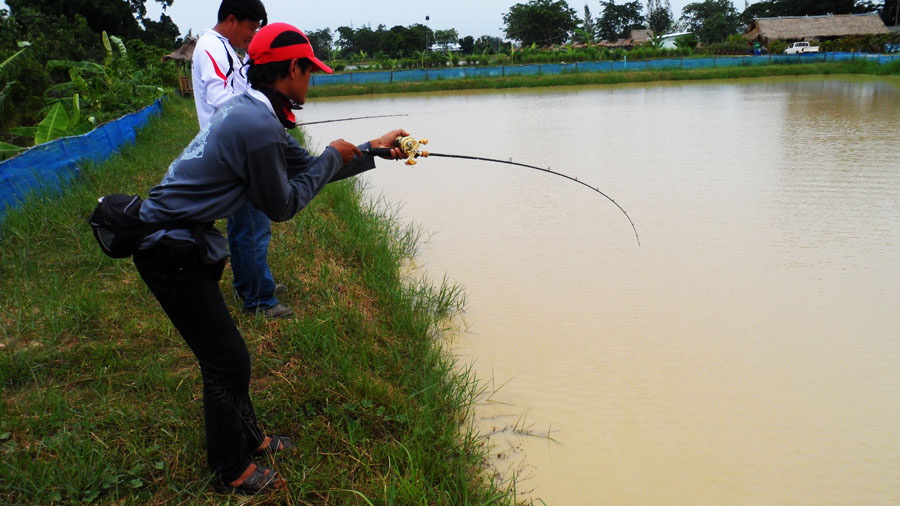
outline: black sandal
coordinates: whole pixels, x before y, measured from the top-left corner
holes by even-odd
[[[266,493],[275,491],[284,487],[284,480],[280,477],[276,471],[254,464],[250,464],[255,467],[252,472],[238,485],[231,485],[230,483],[222,482],[219,487],[221,491],[254,495],[260,493]]]
[[[257,456],[263,455],[270,453],[274,455],[294,447],[289,437],[285,436],[274,436],[266,436],[266,439],[260,447],[251,454]],[[269,441],[267,445],[265,441]]]

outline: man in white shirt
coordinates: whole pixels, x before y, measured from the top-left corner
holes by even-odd
[[[256,31],[267,23],[267,15],[264,7],[259,0],[223,0],[218,11],[218,24],[212,29],[201,32],[194,50],[192,63],[193,83],[198,120],[201,130],[207,125],[212,114],[226,102],[249,88],[246,78],[246,72],[235,48],[246,50]]]
[[[213,114],[231,99],[244,93],[249,87],[246,76],[246,68],[234,49],[246,50],[258,29],[267,23],[267,13],[260,0],[223,0],[218,11],[218,22],[214,28],[201,33],[194,51],[192,65],[194,93],[198,119],[201,130],[206,128]],[[249,312],[262,312],[266,317],[275,318],[289,316],[293,312],[277,300],[275,292],[283,290],[285,286],[276,283],[267,262],[268,247],[271,235],[271,223],[266,215],[249,203],[227,219],[227,225],[235,292],[243,299],[244,309]]]

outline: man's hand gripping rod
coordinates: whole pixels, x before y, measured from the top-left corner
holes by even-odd
[[[395,143],[408,158],[405,163],[407,165],[415,165],[417,161],[413,160],[419,156],[426,157],[430,156],[428,152],[419,149],[420,145],[424,145],[428,143],[428,139],[421,139],[417,140],[411,136],[404,137],[398,136]],[[372,148],[363,152],[376,156],[391,157],[391,148]]]
[[[640,239],[635,226],[627,212],[613,199],[599,189],[571,176],[545,168],[520,163],[509,160],[504,160],[463,155],[432,153],[420,149],[420,146],[428,143],[428,139],[421,139],[417,140],[411,136],[397,138],[396,144],[408,158],[405,163],[409,165],[416,165],[415,158],[433,156],[500,163],[524,167],[548,173],[571,180],[588,188],[601,195],[613,203],[625,215],[632,227],[639,246],[640,246]],[[371,148],[363,152],[377,156],[391,158],[391,148]]]

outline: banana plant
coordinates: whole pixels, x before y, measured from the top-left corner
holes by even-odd
[[[13,61],[21,57],[29,50],[31,43],[26,41],[19,41],[17,44],[20,50],[15,53],[0,64],[0,79],[5,79],[6,75],[11,71]]]
[[[79,97],[77,93],[72,99],[72,115],[67,111],[61,100],[54,103],[40,123],[32,127],[19,127],[10,129],[10,133],[23,137],[32,137],[35,145],[45,143],[60,137],[79,135],[89,132],[97,125],[94,117],[85,117],[81,112]]]
[[[3,87],[0,90],[0,111],[2,111],[8,96],[12,93],[13,88],[18,81],[8,80],[8,76],[12,75],[12,71],[14,62],[25,55],[30,49],[31,43],[27,41],[20,41],[16,44],[20,49],[11,56],[0,63],[0,83]],[[22,147],[3,142],[0,142],[0,160],[12,156],[22,150]]]

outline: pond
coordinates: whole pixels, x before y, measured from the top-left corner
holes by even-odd
[[[900,80],[834,77],[651,84],[310,100],[300,121],[405,113],[410,116],[307,126],[313,148],[340,136],[357,144],[398,126],[431,141],[427,148],[435,152],[509,159],[559,171],[598,187],[628,211],[640,235],[640,247],[626,217],[608,200],[584,187],[553,175],[508,165],[435,158],[421,159],[414,167],[383,161],[365,177],[369,197],[400,203],[399,216],[429,232],[415,262],[432,280],[448,279],[466,289],[466,309],[450,347],[464,365],[470,364],[487,389],[477,408],[478,429],[491,437],[493,462],[508,475],[517,473],[520,492],[555,505],[896,504],[900,498]]]

